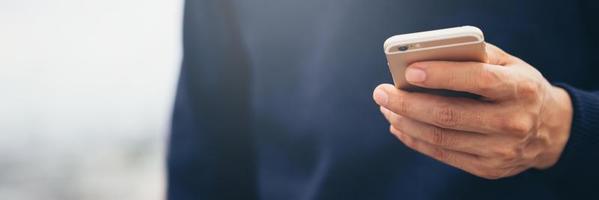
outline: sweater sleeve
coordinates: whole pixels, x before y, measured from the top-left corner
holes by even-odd
[[[573,112],[573,119],[569,139],[558,163],[547,171],[549,173],[553,175],[563,184],[580,184],[581,182],[592,181],[591,178],[599,177],[599,91],[591,92],[580,90],[569,85],[565,84],[556,84],[557,86],[565,89],[569,94],[572,100]]]

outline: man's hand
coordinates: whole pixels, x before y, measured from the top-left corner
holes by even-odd
[[[487,44],[487,52],[489,59],[488,63],[468,62],[452,62],[438,61],[414,63],[406,69],[406,80],[411,84],[426,88],[445,89],[468,92],[482,96],[479,100],[464,98],[438,96],[422,93],[413,93],[400,90],[389,84],[382,84],[375,89],[373,97],[390,124],[390,131],[408,147],[450,165],[487,179],[495,179],[512,176],[530,168],[544,169],[553,166],[558,160],[568,139],[572,118],[572,107],[570,97],[563,89],[552,86],[537,70],[525,62],[504,52],[491,44]]]

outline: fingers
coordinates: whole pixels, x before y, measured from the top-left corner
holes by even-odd
[[[480,173],[474,164],[479,162],[477,157],[473,155],[468,154],[445,149],[417,140],[390,126],[390,131],[403,143],[410,148],[423,154],[442,162],[457,168],[476,174]]]
[[[512,176],[526,170],[528,167],[521,165],[512,165],[490,160],[475,155],[447,149],[437,146],[428,143],[412,137],[397,129],[390,125],[390,131],[403,143],[408,147],[427,156],[449,165],[463,170],[477,176],[489,179],[497,179]]]
[[[439,147],[456,151],[482,156],[489,156],[491,153],[487,147],[493,143],[491,137],[485,135],[441,128],[420,122],[404,117],[402,117],[382,107],[381,106],[381,111],[394,128],[414,138]]]
[[[492,120],[494,116],[492,114],[496,109],[490,104],[470,99],[445,97],[420,93],[411,93],[400,90],[389,84],[382,84],[376,88],[373,97],[378,104],[392,111],[397,114],[422,122],[443,128],[481,133],[493,133],[497,132],[496,127],[497,120]]]

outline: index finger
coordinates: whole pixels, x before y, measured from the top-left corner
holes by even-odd
[[[500,125],[500,121],[492,120],[496,109],[492,104],[478,101],[474,99],[446,97],[414,92],[408,92],[402,91],[389,84],[382,84],[374,90],[373,97],[378,104],[390,110],[399,115],[439,127],[448,129],[480,133],[495,133],[503,130],[496,130]]]

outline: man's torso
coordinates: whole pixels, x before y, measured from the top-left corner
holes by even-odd
[[[371,92],[377,84],[391,81],[381,45],[386,38],[395,34],[466,25],[478,26],[485,32],[486,40],[521,58],[537,68],[551,81],[568,83],[588,89],[592,80],[586,32],[580,20],[580,7],[576,1],[563,1],[558,4],[551,4],[544,1],[444,1],[334,0],[330,1],[312,0],[265,0],[243,1],[191,0],[186,2],[184,63],[175,112],[170,157],[170,182],[177,182],[183,174],[189,180],[172,184],[198,188],[196,192],[179,190],[179,195],[198,195],[204,190],[225,190],[227,182],[201,183],[202,181],[237,180],[241,181],[239,192],[266,199],[388,199],[491,198],[506,199],[534,191],[537,198],[550,199],[556,195],[555,188],[560,184],[542,172],[530,171],[514,177],[497,181],[484,180],[438,162],[406,148],[388,132],[388,125],[371,99]]]

